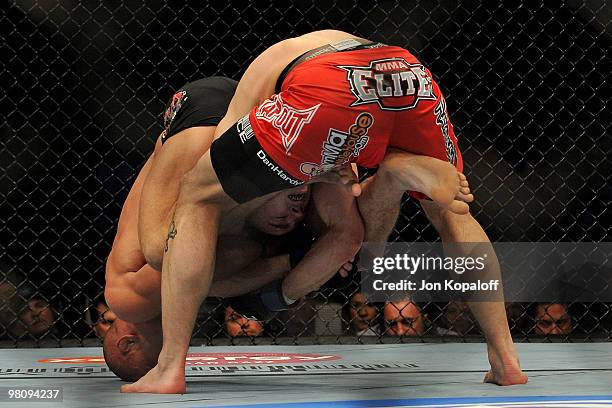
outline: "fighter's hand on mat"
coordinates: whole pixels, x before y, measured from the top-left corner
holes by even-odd
[[[257,291],[243,295],[228,299],[229,304],[233,308],[235,312],[249,319],[253,320],[266,321],[272,319],[277,312],[288,309],[292,303],[288,303],[283,295],[282,288],[282,280],[278,280],[268,284]]]

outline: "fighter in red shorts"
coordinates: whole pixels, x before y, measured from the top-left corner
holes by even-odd
[[[345,167],[349,162],[379,168],[379,174],[366,184],[359,202],[366,228],[366,238],[379,239],[384,236],[396,209],[390,205],[376,207],[378,198],[375,193],[387,184],[392,193],[409,190],[421,193],[432,199],[426,212],[440,233],[444,242],[482,242],[488,240],[479,225],[469,214],[468,202],[473,199],[464,176],[460,172],[462,164],[442,96],[430,73],[405,49],[370,42],[339,31],[325,30],[286,40],[272,46],[253,61],[242,77],[225,117],[218,125],[212,147],[183,178],[175,212],[170,224],[162,273],[162,291],[168,300],[162,305],[164,344],[156,367],[136,383],[122,387],[123,392],[181,393],[185,391],[184,364],[197,307],[209,290],[221,214],[241,203],[254,206],[267,194],[309,181],[340,181],[348,186],[356,197],[362,193],[361,186],[350,179]],[[513,384],[525,382],[507,324],[503,303],[481,303],[470,305],[487,338],[491,370],[485,379],[499,384]]]
[[[244,202],[279,189],[292,187],[350,163],[356,163],[367,168],[377,167],[385,155],[387,148],[392,147],[416,154],[437,158],[453,165],[461,172],[463,165],[456,138],[447,115],[445,101],[430,72],[414,56],[404,49],[356,38],[352,38],[315,48],[301,55],[290,63],[279,76],[275,88],[276,93],[256,106],[222,137],[213,144],[211,154],[212,164],[225,192],[237,202]],[[435,196],[433,200],[448,204],[458,192],[447,188],[440,197]],[[459,201],[453,206],[460,212],[466,212],[468,206]],[[226,160],[228,151],[234,152],[235,160]],[[455,188],[459,187],[456,170],[449,173],[455,177]]]

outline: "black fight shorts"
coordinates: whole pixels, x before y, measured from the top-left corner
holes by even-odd
[[[186,129],[199,126],[216,126],[225,115],[228,107],[237,87],[237,81],[224,77],[215,76],[201,79],[187,84],[175,92],[168,103],[164,112],[164,129],[161,135],[162,144],[166,142],[169,138]]]

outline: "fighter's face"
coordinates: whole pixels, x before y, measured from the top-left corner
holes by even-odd
[[[266,202],[253,212],[250,218],[250,224],[256,229],[266,234],[273,235],[283,235],[289,232],[299,223],[304,219],[305,210],[309,200],[310,194],[308,186],[301,186],[289,190],[283,191]]]

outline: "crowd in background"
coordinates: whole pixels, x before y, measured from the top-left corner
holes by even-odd
[[[369,303],[354,280],[336,277],[317,292],[311,294],[288,310],[265,322],[247,318],[234,311],[226,300],[213,298],[209,299],[202,305],[194,333],[194,337],[208,339],[246,337],[262,337],[352,336],[357,338],[370,337],[418,337],[447,336],[459,338],[482,335],[480,330],[466,303],[462,301],[453,301],[445,303],[415,303],[409,300],[380,303]],[[4,340],[59,338],[66,336],[66,329],[85,338],[102,338],[116,318],[115,314],[109,309],[101,295],[82,305],[82,315],[66,319],[62,310],[49,303],[22,275],[5,273],[0,285],[0,338]],[[567,338],[574,334],[591,335],[611,333],[612,325],[608,304],[556,303],[506,303],[506,310],[512,333],[517,336],[557,338]]]

